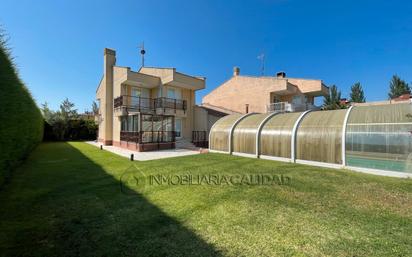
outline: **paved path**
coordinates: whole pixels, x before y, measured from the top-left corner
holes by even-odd
[[[111,146],[103,146],[103,149],[110,152],[129,158],[131,154],[134,154],[134,160],[139,161],[143,161],[161,159],[166,158],[183,156],[199,154],[199,151],[194,151],[186,149],[172,149],[155,151],[141,152],[134,151],[117,147]],[[93,141],[86,142],[97,147],[100,147],[101,143],[100,143]]]

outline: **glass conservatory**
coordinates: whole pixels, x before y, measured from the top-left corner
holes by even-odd
[[[264,158],[268,157],[281,158],[287,161],[312,163],[315,165],[335,167],[346,167],[354,169],[412,173],[412,104],[403,103],[377,106],[356,106],[349,109],[326,111],[314,111],[290,113],[264,114],[236,114],[223,117],[212,127],[210,134],[210,150],[239,154],[248,154]]]

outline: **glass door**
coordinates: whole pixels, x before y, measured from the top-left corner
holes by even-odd
[[[182,127],[182,122],[181,118],[176,118],[175,121],[175,134],[177,139],[178,137],[178,139],[182,137],[181,135]]]
[[[137,88],[132,88],[131,91],[131,105],[134,106],[138,106],[139,102],[139,98],[141,95],[141,90]]]
[[[178,100],[182,98],[182,95],[181,90],[174,88],[168,88],[167,93],[167,98],[175,99],[179,99]]]

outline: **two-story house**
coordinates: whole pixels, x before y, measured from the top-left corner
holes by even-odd
[[[98,141],[105,145],[111,145],[141,151],[174,148],[176,140],[183,139],[191,140],[195,124],[194,118],[195,108],[195,91],[205,88],[205,78],[201,77],[191,76],[177,72],[175,68],[164,68],[142,67],[137,71],[133,71],[128,67],[116,66],[116,51],[105,48],[104,53],[104,72],[96,92],[96,98],[99,103],[99,121]]]
[[[329,88],[323,84],[321,80],[289,78],[284,72],[280,72],[275,76],[264,76],[256,77],[240,75],[240,69],[235,67],[231,78],[216,88],[207,95],[203,97],[202,106],[209,107],[225,108],[234,112],[242,113],[255,112],[259,113],[274,112],[278,111],[283,112],[290,112],[301,111],[318,108],[314,104],[314,98],[320,96],[325,96],[329,94]]]

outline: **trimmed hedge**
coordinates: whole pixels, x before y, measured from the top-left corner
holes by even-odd
[[[43,133],[43,118],[40,111],[28,90],[20,79],[4,40],[0,34],[0,128],[0,188],[10,178],[12,170],[31,152],[42,139]]]

